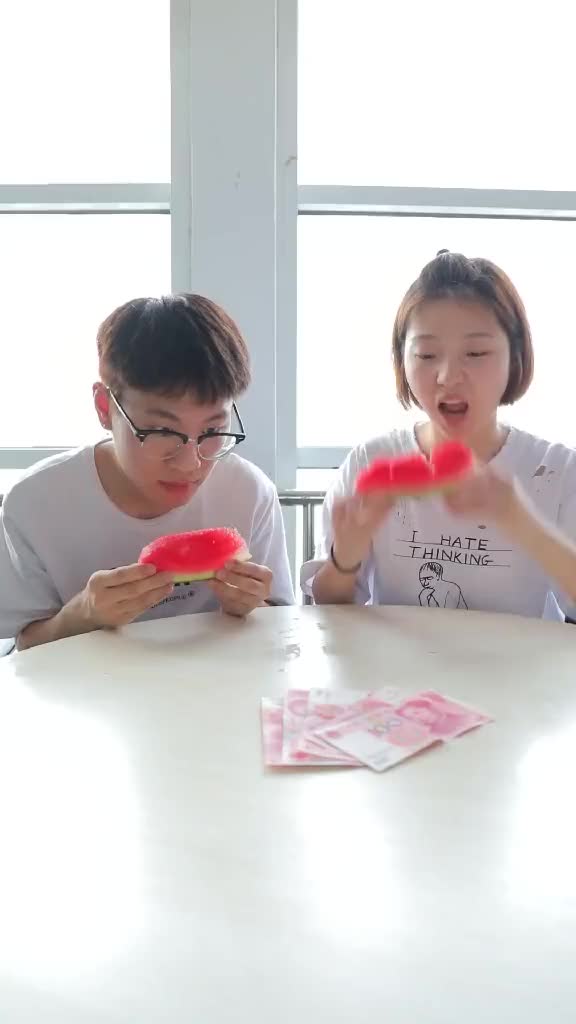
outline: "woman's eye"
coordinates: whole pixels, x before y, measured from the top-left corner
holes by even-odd
[[[468,352],[468,356],[472,358],[480,358],[489,354],[490,353],[486,350],[483,350],[479,351],[472,351]]]
[[[417,353],[417,358],[423,361],[431,360],[435,358],[435,355],[432,353]]]

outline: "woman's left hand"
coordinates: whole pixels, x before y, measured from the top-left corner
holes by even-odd
[[[210,587],[220,603],[222,610],[230,615],[242,617],[247,615],[256,608],[264,606],[270,596],[273,574],[269,568],[250,562],[232,562],[216,573],[214,580],[209,582]]]
[[[527,500],[516,481],[502,478],[489,467],[483,467],[462,481],[456,488],[445,495],[445,503],[449,510],[456,515],[469,518],[487,519],[506,532],[514,532],[515,526],[527,510]]]

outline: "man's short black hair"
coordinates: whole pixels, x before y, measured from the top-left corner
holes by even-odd
[[[101,379],[118,395],[126,387],[167,395],[180,396],[190,392],[200,403],[211,403],[224,399],[237,398],[250,384],[249,356],[246,345],[236,324],[217,304],[200,295],[185,293],[155,298],[136,298],[119,307],[107,317],[98,330],[97,341]]]

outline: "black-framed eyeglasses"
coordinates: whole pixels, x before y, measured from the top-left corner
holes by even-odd
[[[143,453],[146,457],[155,460],[168,461],[174,458],[183,447],[191,443],[196,445],[199,458],[205,461],[214,461],[225,456],[238,444],[245,440],[246,436],[240,415],[234,402],[231,408],[238,422],[239,432],[226,432],[210,429],[193,439],[189,435],[167,428],[142,429],[137,427],[112,391],[108,389],[109,394],[118,410],[130,427],[133,434],[141,444]]]

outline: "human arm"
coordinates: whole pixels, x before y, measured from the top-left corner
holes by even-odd
[[[152,565],[132,565],[108,571],[99,571],[91,576],[85,588],[50,617],[29,622],[18,634],[16,644],[18,650],[23,650],[46,643],[103,628],[113,628],[128,624],[165,598],[173,589],[173,582],[170,574],[157,572]]]
[[[576,544],[568,532],[562,529],[568,515],[573,517],[576,510],[572,501],[569,506],[571,512],[565,510],[563,518],[558,525],[545,519],[535,507],[516,480],[503,479],[489,467],[483,467],[445,498],[448,507],[454,514],[469,517],[481,516],[489,519],[532,558],[567,597],[572,604],[576,604]]]
[[[393,502],[389,497],[381,495],[363,496],[352,495],[333,501],[331,509],[331,539],[328,556],[315,574],[312,585],[312,593],[317,604],[354,603],[358,586],[358,579],[371,547],[373,536],[384,521],[393,506]]]

